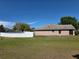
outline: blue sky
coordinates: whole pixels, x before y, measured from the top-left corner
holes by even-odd
[[[46,24],[55,24],[59,23],[61,17],[64,16],[73,16],[77,18],[78,20],[79,18],[79,0],[0,0],[0,23],[6,24],[7,27],[12,27],[10,26],[14,24],[14,22],[22,22],[27,23],[31,25],[31,27],[39,27]]]

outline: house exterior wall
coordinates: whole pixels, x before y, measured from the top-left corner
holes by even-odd
[[[64,30],[66,31],[61,31],[61,33],[58,32],[60,31],[37,31],[33,32],[35,33],[35,36],[69,36],[70,34],[69,35],[69,30]],[[74,32],[73,30],[73,34],[74,36]]]
[[[64,35],[69,35],[69,31],[61,31],[61,34],[57,34],[59,35],[62,36],[60,35],[66,36]]]
[[[73,29],[73,37],[75,35],[75,31]]]

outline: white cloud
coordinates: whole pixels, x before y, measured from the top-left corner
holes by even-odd
[[[12,27],[15,23],[14,22],[6,21],[0,21],[0,25],[3,25],[5,27],[12,28]]]
[[[30,25],[32,25],[38,23],[40,21],[36,21],[28,23]]]

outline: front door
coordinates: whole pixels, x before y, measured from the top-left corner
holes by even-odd
[[[69,35],[73,35],[73,30],[69,30]]]

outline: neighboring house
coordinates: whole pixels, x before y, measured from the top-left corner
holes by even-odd
[[[48,25],[34,30],[35,36],[62,36],[75,35],[74,30],[76,29],[71,25],[54,25],[50,24]]]

